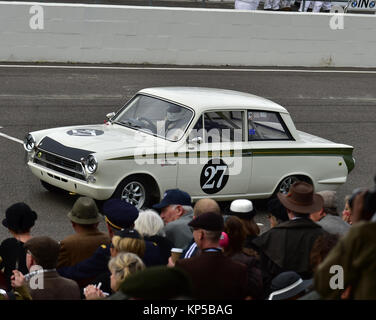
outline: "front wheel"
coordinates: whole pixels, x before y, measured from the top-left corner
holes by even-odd
[[[126,178],[120,183],[115,192],[113,196],[114,198],[118,198],[129,203],[133,205],[139,209],[149,206],[151,203],[151,197],[146,183],[143,179],[133,178],[130,179]]]

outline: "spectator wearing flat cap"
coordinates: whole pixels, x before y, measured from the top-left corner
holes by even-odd
[[[11,233],[12,237],[4,240],[0,246],[0,270],[4,268],[4,274],[5,286],[7,290],[11,290],[11,283],[10,279],[12,275],[12,271],[16,269],[26,274],[28,271],[26,264],[26,251],[23,244],[32,238],[31,229],[34,225],[38,215],[26,204],[21,202],[12,205],[6,210],[5,217],[2,222],[3,226],[7,228],[10,233]]]
[[[336,191],[323,191],[316,193],[322,196],[324,202],[323,207],[320,211],[311,214],[310,218],[323,228],[326,231],[332,234],[336,234],[343,235],[347,233],[351,226],[351,225],[346,222],[341,218],[337,212],[337,206]]]
[[[69,236],[60,242],[60,250],[58,262],[58,268],[66,266],[71,266],[88,258],[93,255],[97,248],[102,244],[109,244],[110,240],[109,236],[98,230],[99,223],[102,219],[96,204],[94,200],[88,197],[81,197],[77,199],[68,215],[75,233],[75,234]]]
[[[160,203],[153,205],[153,209],[160,210],[160,215],[164,222],[165,226],[163,231],[166,235],[166,238],[170,240],[174,245],[174,247],[183,249],[189,245],[192,238],[192,234],[187,224],[189,223],[193,216],[193,210],[191,202],[191,198],[189,194],[179,189],[171,189],[166,191],[162,200]]]
[[[177,261],[175,266],[185,271],[191,279],[193,288],[193,297],[197,299],[242,299],[246,297],[247,293],[247,267],[243,264],[231,260],[231,258],[224,256],[222,250],[219,246],[220,237],[224,228],[224,221],[222,216],[215,213],[208,212],[201,215],[192,220],[189,225],[193,230],[193,234],[195,241],[201,252],[199,255],[188,259],[181,259]]]
[[[24,280],[33,300],[76,300],[80,299],[80,291],[76,282],[72,280],[61,277],[56,271],[56,267],[59,253],[59,248],[60,246],[58,242],[46,236],[39,237],[35,237],[26,242],[24,246],[27,251],[27,263],[30,273],[25,276],[18,270],[14,270],[14,275],[12,278],[14,285],[24,282],[21,280]]]
[[[62,267],[58,269],[59,274],[64,277],[78,281],[81,287],[85,286],[94,280],[94,278],[107,271],[107,264],[111,257],[110,250],[110,245],[103,243],[97,249],[92,256],[72,266]],[[128,228],[132,229],[134,226],[134,222],[138,216],[138,209],[134,206],[126,202],[119,199],[109,199],[103,205],[102,212],[105,218],[106,225],[110,239],[111,239],[117,231]]]
[[[288,211],[289,221],[280,224],[264,233],[252,242],[258,246],[261,258],[261,267],[263,274],[263,280],[264,288],[270,287],[271,280],[280,273],[286,271],[295,271],[304,279],[308,279],[312,277],[312,272],[310,264],[310,253],[314,242],[316,238],[325,232],[321,227],[310,219],[310,214],[319,211],[323,206],[323,201],[322,197],[314,193],[313,185],[300,181],[292,185],[288,194],[286,195],[279,193],[278,198]]]
[[[214,199],[208,198],[204,198],[197,201],[194,206],[193,213],[193,218],[195,218],[203,214],[208,212],[212,212],[216,213],[220,215],[222,214],[221,209],[219,205]],[[194,256],[199,253],[199,249],[198,249],[197,245],[192,236],[192,239],[190,243],[184,250],[181,256],[183,258],[189,258]]]

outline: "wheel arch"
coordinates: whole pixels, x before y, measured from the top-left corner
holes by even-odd
[[[298,173],[289,173],[285,175],[279,180],[274,189],[273,195],[276,195],[279,191],[279,189],[281,185],[284,180],[290,177],[296,177],[298,180],[307,182],[314,186],[314,180],[309,174],[300,172],[296,172]]]

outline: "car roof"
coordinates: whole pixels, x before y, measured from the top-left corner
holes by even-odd
[[[169,100],[192,108],[196,111],[223,108],[230,109],[249,108],[262,110],[273,111],[284,113],[288,113],[287,110],[278,104],[264,98],[252,94],[231,90],[197,87],[156,87],[154,88],[147,88],[139,91],[138,93],[150,95]]]

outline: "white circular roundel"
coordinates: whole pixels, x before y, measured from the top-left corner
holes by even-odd
[[[221,159],[212,159],[204,166],[201,172],[200,180],[200,184],[201,188],[205,193],[209,194],[213,194],[218,192],[224,188],[227,183],[229,178],[228,171],[228,165]]]
[[[104,132],[105,131],[94,129],[74,129],[67,131],[68,136],[69,135],[76,136],[98,136],[103,134]]]

